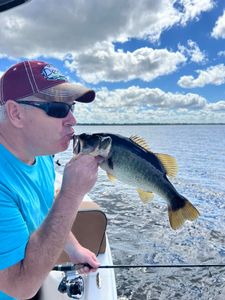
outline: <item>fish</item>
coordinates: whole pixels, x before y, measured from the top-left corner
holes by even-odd
[[[84,133],[73,136],[73,153],[75,157],[81,153],[101,157],[100,166],[107,174],[108,178],[112,181],[116,179],[131,186],[135,187],[141,200],[145,203],[153,199],[155,193],[167,201],[169,221],[170,225],[173,230],[177,230],[187,221],[193,221],[198,218],[200,214],[196,207],[185,197],[180,194],[171,182],[168,177],[176,177],[178,170],[178,166],[175,158],[167,154],[159,153],[155,153],[151,151],[149,146],[143,138],[136,136],[126,137],[118,134],[106,133],[97,133],[89,134]]]

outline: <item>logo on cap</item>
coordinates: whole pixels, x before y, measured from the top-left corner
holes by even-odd
[[[52,65],[47,65],[42,69],[41,73],[45,79],[50,80],[63,80],[67,81],[66,75],[65,77],[64,75],[60,73],[60,71]]]

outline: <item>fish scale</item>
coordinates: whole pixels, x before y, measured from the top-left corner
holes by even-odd
[[[112,144],[112,154],[110,155],[112,160],[113,168],[110,168],[107,162],[108,161],[104,162],[100,165],[102,169],[111,174],[118,179],[125,183],[141,188],[146,191],[151,192],[160,193],[160,195],[165,197],[170,189],[174,193],[176,192],[172,185],[168,181],[165,177],[166,173],[159,170],[148,161],[129,150],[131,148],[127,148],[126,151],[121,147],[117,147]],[[159,186],[159,182],[163,183],[161,189]],[[164,192],[163,190],[165,186],[166,190]],[[158,181],[160,177],[161,181]],[[161,169],[163,170],[163,166]]]

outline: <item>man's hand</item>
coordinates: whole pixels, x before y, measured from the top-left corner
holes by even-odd
[[[70,256],[71,263],[72,262],[76,264],[86,264],[90,265],[91,268],[90,268],[86,266],[80,269],[79,270],[80,273],[84,273],[95,272],[99,266],[100,264],[95,254],[86,248],[85,248],[80,245],[78,246],[76,250],[76,254],[75,252],[74,255]]]
[[[71,232],[70,233],[67,242],[64,249],[67,253],[69,257],[71,262],[75,264],[84,264],[86,263],[90,265],[91,269],[88,267],[86,267],[79,269],[80,274],[81,273],[89,273],[90,271],[95,272],[99,266],[100,264],[95,254],[88,249],[80,245],[80,244]]]
[[[97,179],[98,165],[98,158],[88,155],[80,155],[75,159],[71,159],[65,167],[63,176],[63,180],[60,193],[63,193],[64,196],[72,199],[77,198],[82,200],[85,194],[89,192],[94,185]]]

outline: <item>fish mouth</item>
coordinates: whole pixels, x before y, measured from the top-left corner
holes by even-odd
[[[111,147],[112,143],[112,140],[110,136],[103,137],[99,135],[92,135],[83,134],[79,135],[75,135],[71,138],[73,138],[73,152],[76,157],[79,153],[86,154],[88,154],[94,156],[101,156],[105,158],[108,157]]]
[[[98,146],[97,142],[95,145],[94,145],[87,143],[86,139],[84,138],[85,134],[80,134],[82,135],[73,135],[73,153],[76,157],[79,154],[90,154],[94,156],[95,156],[95,152]]]
[[[81,141],[79,137],[79,136],[74,135],[72,136],[73,142],[73,153],[74,155],[78,155],[80,153],[81,149]]]

